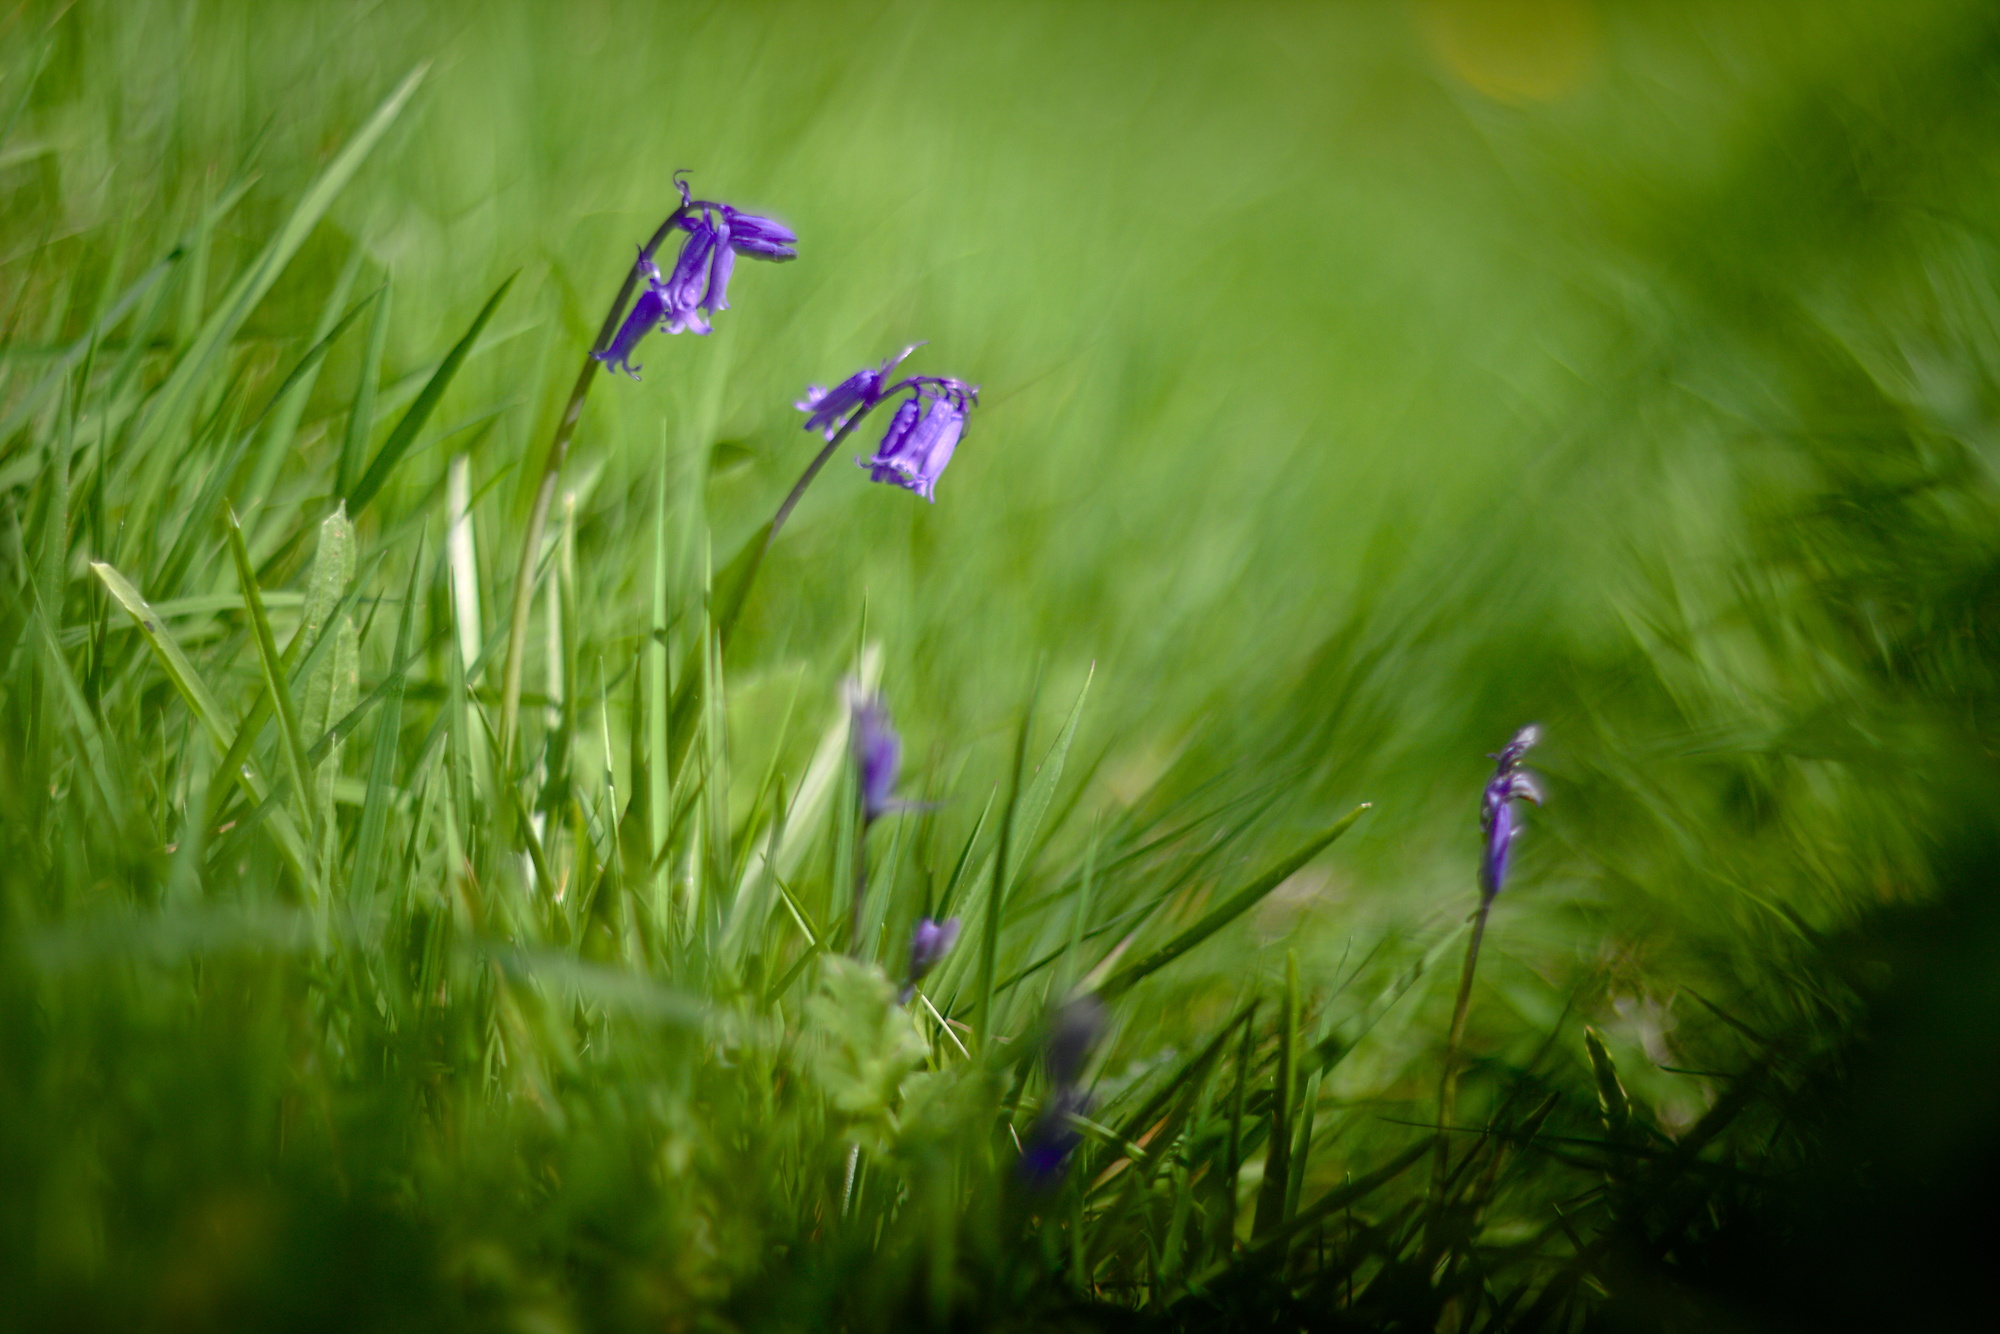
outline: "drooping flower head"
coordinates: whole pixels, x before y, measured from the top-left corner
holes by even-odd
[[[640,253],[640,274],[647,284],[611,342],[591,356],[636,378],[639,369],[629,357],[645,334],[659,328],[670,333],[710,333],[709,313],[728,308],[727,291],[737,254],[779,262],[796,257],[796,235],[772,219],[745,213],[725,204],[694,199],[686,182],[677,175],[674,181],[683,199],[676,226],[687,234],[672,270],[664,275],[648,254]]]
[[[900,765],[901,749],[900,739],[890,722],[885,704],[879,695],[864,696],[857,687],[850,686],[851,743],[859,776],[859,784],[864,823],[871,824],[882,816],[903,808],[893,795]]]
[[[868,470],[872,481],[894,484],[935,502],[935,485],[963,435],[969,408],[977,404],[978,387],[950,377],[910,377],[881,394],[883,398],[908,389],[911,396],[899,404],[872,459],[855,461]]]
[[[873,408],[883,395],[888,375],[922,343],[909,345],[877,367],[864,367],[831,389],[816,385],[809,386],[803,399],[793,406],[808,415],[802,429],[820,431],[829,442],[858,415]]]
[[[1540,741],[1540,728],[1532,724],[1522,728],[1501,751],[1490,757],[1496,761],[1496,771],[1482,793],[1481,822],[1484,844],[1480,873],[1481,892],[1488,897],[1498,894],[1504,884],[1513,842],[1521,827],[1513,803],[1518,799],[1540,805],[1544,797],[1534,776],[1520,767],[1527,751]]]
[[[906,1003],[914,993],[916,986],[950,951],[960,932],[960,922],[955,916],[940,922],[926,917],[921,919],[912,933],[908,974],[900,999]]]
[[[1107,1022],[1106,1009],[1094,994],[1083,994],[1066,1001],[1052,1017],[1042,1056],[1053,1090],[1049,1101],[1023,1143],[1018,1172],[1025,1184],[1038,1191],[1048,1191],[1059,1183],[1080,1137],[1072,1121],[1089,1107],[1089,1097],[1081,1086],[1082,1075]]]

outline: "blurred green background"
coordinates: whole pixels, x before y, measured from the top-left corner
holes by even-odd
[[[1662,1073],[1693,991],[1733,1001],[1791,985],[1781,944],[1929,890],[1931,848],[1962,819],[1992,724],[2000,338],[1994,216],[2000,26],[1980,3],[1758,5],[1587,0],[1412,0],[1412,4],[96,4],[17,7],[0,27],[12,128],[0,153],[0,298],[11,324],[10,385],[79,333],[113,256],[156,254],[247,170],[257,179],[214,236],[213,286],[256,250],[312,175],[414,64],[433,62],[418,94],[244,329],[244,376],[291,364],[345,265],[360,292],[391,283],[383,415],[399,408],[502,277],[521,274],[484,341],[363,528],[388,534],[439,503],[450,453],[469,446],[486,588],[507,586],[544,439],[630,253],[672,205],[678,167],[701,194],[784,219],[802,238],[794,265],[744,265],[712,339],[651,339],[644,380],[596,386],[568,466],[592,655],[629,658],[649,623],[655,497],[666,498],[671,564],[691,581],[762,523],[811,453],[791,401],[921,338],[913,368],[981,383],[982,404],[932,507],[836,461],[777,544],[732,657],[730,744],[748,798],[796,697],[810,718],[779,764],[801,769],[865,622],[917,776],[960,839],[1005,767],[1012,727],[1040,672],[1044,738],[1096,664],[1053,860],[1075,855],[1094,821],[1147,820],[1185,797],[1274,798],[1259,835],[1285,839],[1366,799],[1377,808],[1325,868],[1301,875],[1161,992],[1148,1043],[1211,1025],[1250,969],[1276,975],[1288,939],[1318,986],[1383,938],[1422,952],[1470,907],[1483,757],[1526,720],[1545,725],[1549,807],[1533,815],[1484,965],[1473,1047],[1524,1060],[1570,1006],[1600,1025],[1669,1121],[1694,1117],[1713,1092]],[[1428,987],[1340,1076],[1354,1099],[1427,1098],[1449,980]],[[362,339],[330,356],[278,485],[337,454]],[[26,486],[33,460],[7,460],[5,484]]]

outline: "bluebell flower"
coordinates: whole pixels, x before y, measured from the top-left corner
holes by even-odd
[[[1073,1116],[1080,1115],[1088,1108],[1088,1096],[1073,1087],[1059,1088],[1022,1143],[1018,1169],[1023,1182],[1036,1191],[1048,1192],[1059,1185],[1081,1137],[1072,1120]]]
[[[662,278],[658,268],[642,251],[639,263],[648,280],[646,288],[642,291],[611,342],[591,355],[614,371],[622,371],[636,380],[641,366],[632,363],[629,358],[643,337],[659,325],[664,315],[666,304],[662,291]]]
[[[1033,1189],[1046,1191],[1058,1184],[1080,1139],[1072,1120],[1088,1108],[1089,1098],[1080,1085],[1083,1073],[1108,1020],[1104,1005],[1093,993],[1070,998],[1053,1015],[1042,1053],[1053,1094],[1023,1143],[1019,1169],[1022,1180]]]
[[[977,403],[978,387],[947,377],[912,377],[891,388],[883,397],[908,388],[912,396],[898,405],[873,459],[855,461],[869,470],[871,480],[900,486],[935,502],[935,485],[963,435],[968,409]]]
[[[802,429],[820,431],[829,442],[858,415],[872,408],[883,397],[883,387],[890,373],[921,344],[912,344],[877,367],[865,367],[830,389],[816,385],[808,386],[804,399],[794,404],[795,408],[809,414]]]
[[[1480,873],[1481,892],[1488,897],[1498,894],[1504,884],[1513,843],[1521,828],[1513,803],[1518,799],[1540,805],[1544,797],[1535,778],[1520,767],[1528,750],[1540,741],[1540,728],[1532,724],[1521,729],[1500,752],[1490,757],[1496,761],[1496,771],[1482,793],[1481,822],[1484,844]]]
[[[683,200],[676,225],[687,234],[672,270],[664,276],[649,254],[641,251],[640,266],[646,285],[610,343],[591,355],[611,368],[635,376],[639,368],[629,357],[646,334],[656,329],[671,333],[708,334],[712,327],[707,317],[715,311],[728,309],[727,292],[737,254],[781,262],[796,257],[796,235],[772,219],[738,211],[729,205],[693,199],[686,182],[675,178]]]
[[[899,999],[905,1003],[914,995],[916,985],[949,951],[960,933],[960,921],[955,917],[939,922],[927,917],[920,919],[912,935],[907,980]]]
[[[727,291],[737,254],[778,262],[796,258],[796,236],[774,220],[741,212],[727,205],[690,201],[679,226],[689,233],[672,275],[667,279],[665,329],[672,334],[685,330],[703,335],[711,331],[704,314],[728,308]]]
[[[720,210],[726,222],[731,246],[736,252],[757,258],[775,261],[785,261],[795,258],[797,237],[786,227],[772,219],[741,212],[723,204]]]
[[[864,822],[870,824],[882,816],[902,808],[893,796],[900,765],[901,742],[888,717],[886,707],[880,696],[864,697],[856,691],[850,694],[851,724],[851,742],[857,766]]]
[[[712,330],[703,312],[726,307],[726,288],[731,270],[726,260],[733,254],[725,236],[718,238],[717,229],[705,218],[693,221],[674,268],[659,289],[665,304],[661,327],[668,333],[692,332],[704,336]]]

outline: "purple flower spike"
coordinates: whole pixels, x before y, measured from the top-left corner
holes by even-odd
[[[1521,828],[1513,803],[1521,799],[1540,805],[1544,797],[1533,775],[1519,768],[1528,750],[1540,741],[1540,728],[1532,724],[1521,729],[1500,752],[1490,757],[1496,761],[1496,771],[1482,793],[1481,818],[1484,846],[1480,871],[1481,891],[1489,898],[1499,893],[1505,881],[1513,843]]]
[[[914,994],[916,985],[949,952],[959,935],[960,923],[956,917],[937,922],[927,917],[919,921],[913,933],[911,945],[908,978],[899,999],[905,1004]]]
[[[1108,1019],[1104,1004],[1093,994],[1084,994],[1067,1001],[1053,1015],[1042,1055],[1054,1093],[1023,1144],[1019,1168],[1022,1180],[1034,1190],[1047,1191],[1058,1185],[1080,1138],[1071,1120],[1089,1107],[1089,1098],[1079,1082]]]
[[[1023,1144],[1018,1168],[1022,1181],[1037,1192],[1049,1192],[1059,1185],[1081,1137],[1071,1122],[1071,1117],[1087,1110],[1088,1098],[1075,1088],[1065,1087],[1059,1090],[1033,1126]]]
[[[913,377],[890,389],[891,393],[908,388],[912,396],[899,405],[873,459],[856,462],[869,469],[871,480],[901,486],[934,503],[936,481],[949,462],[965,428],[967,410],[977,402],[978,388],[959,380],[941,377]]]
[[[891,372],[921,344],[913,344],[876,367],[865,367],[829,390],[818,385],[808,386],[805,398],[794,405],[798,410],[809,413],[803,429],[819,431],[830,441],[860,413],[871,409],[883,396],[883,386]]]
[[[852,728],[851,739],[859,775],[864,823],[871,824],[882,816],[903,808],[892,796],[897,779],[901,752],[900,739],[890,723],[885,705],[879,696],[864,699],[856,692],[851,698]]]

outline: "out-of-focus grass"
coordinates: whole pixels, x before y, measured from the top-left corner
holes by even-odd
[[[1093,865],[1089,950],[1047,973],[1066,983],[1142,919],[1141,953],[1361,799],[1375,813],[1239,924],[1129,995],[1117,1014],[1106,1088],[1206,1042],[1256,994],[1270,1023],[1291,947],[1324,1072],[1306,1196],[1389,1158],[1430,1111],[1486,751],[1528,718],[1544,722],[1551,804],[1534,819],[1476,991],[1467,1106],[1483,1117],[1527,1069],[1594,1124],[1579,1020],[1594,1023],[1663,1134],[1695,1126],[1724,1082],[1667,1070],[1754,1059],[1696,995],[1765,1031],[1823,1022],[1801,942],[1928,884],[1926,855],[1991,729],[1987,606],[1996,330],[1988,215],[1996,32],[1977,6],[1481,5],[1437,0],[1404,8],[961,6],[28,6],[6,22],[0,184],[5,512],[10,983],[36,1114],[8,1152],[44,1161],[7,1241],[48,1290],[160,1272],[233,1292],[230,1265],[285,1199],[351,1244],[389,1266],[412,1219],[511,1217],[492,1240],[469,1222],[434,1282],[520,1310],[634,1310],[720,1299],[778,1245],[823,1236],[820,1150],[773,1145],[815,1121],[769,1088],[785,1061],[735,1030],[757,1078],[717,1083],[692,1037],[618,1029],[605,1014],[677,1019],[689,995],[749,1026],[800,1024],[817,965],[771,1013],[747,1003],[800,957],[766,885],[755,937],[719,907],[837,718],[836,682],[875,660],[931,812],[880,834],[889,961],[977,828],[986,855],[1030,683],[1042,681],[1029,755],[1043,757],[1094,663],[1089,696],[1009,916],[1002,977],[1064,942]],[[193,809],[244,819],[187,711],[86,562],[108,561],[155,601],[217,599],[172,626],[233,730],[263,682],[219,503],[234,504],[281,648],[292,633],[347,439],[369,456],[506,276],[517,280],[408,457],[359,519],[354,700],[388,679],[407,586],[416,659],[402,714],[371,713],[297,820],[318,891],[276,864],[269,828],[189,839]],[[541,448],[628,254],[670,206],[681,166],[703,194],[783,217],[803,238],[795,265],[745,265],[714,337],[649,341],[644,382],[600,381],[565,473],[557,626],[530,639],[531,803],[555,870],[635,896],[616,921],[535,909],[483,736],[498,673],[461,690],[451,646],[501,625]],[[918,367],[983,383],[982,405],[932,508],[836,465],[773,549],[695,755],[707,785],[643,793],[660,868],[619,856],[616,825],[701,631],[701,590],[810,457],[791,400],[919,338]],[[314,176],[418,61],[429,75],[163,431],[157,389]],[[479,607],[453,599],[440,557],[449,458],[468,453]],[[274,430],[244,427],[333,316],[381,288]],[[727,1211],[661,1209],[611,1167],[625,1149],[652,1190],[766,1174]],[[448,1144],[392,1183],[343,1178],[354,1136]],[[803,832],[787,873],[835,907],[843,845],[833,824]],[[181,1054],[121,1093],[98,1131],[58,1126],[146,1046]],[[911,1167],[909,1218],[1003,1205]],[[117,1238],[174,1234],[217,1249],[119,1266]],[[183,239],[161,282],[90,343],[107,303]],[[107,1219],[101,1199],[153,1171],[156,1218]],[[867,1248],[846,1235],[788,1289],[818,1294]],[[381,891],[342,908],[372,811]],[[483,1182],[556,1200],[528,1236]],[[348,420],[377,328],[381,376],[366,430]],[[307,744],[343,712],[301,680]],[[291,755],[275,729],[251,750],[278,786]],[[1128,1200],[1091,1214],[1108,1241],[1139,1216]],[[475,1015],[415,1016],[457,986]],[[1213,1182],[1192,1228],[1218,1251]],[[1041,992],[1025,985],[1009,1017],[1027,1035]],[[635,1279],[605,1255],[674,1256]],[[1211,813],[1159,854],[1116,857]],[[1546,1221],[1545,1197],[1525,1189],[1521,1235]],[[1220,1149],[1189,1130],[1189,1179]],[[570,712],[549,709],[551,643]],[[969,954],[945,978],[971,1005]],[[1172,892],[1161,918],[1120,915]]]

